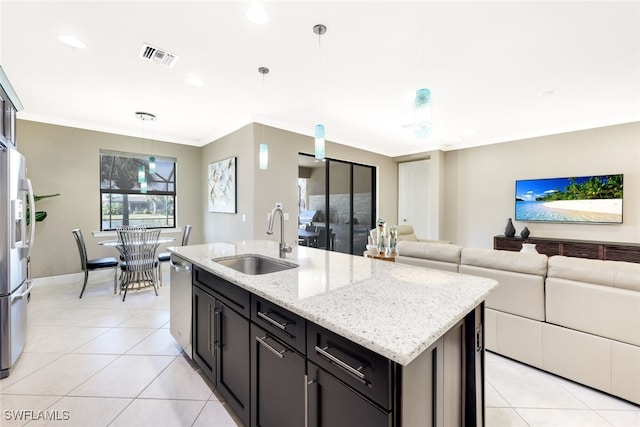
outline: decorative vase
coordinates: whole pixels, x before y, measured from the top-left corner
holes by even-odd
[[[509,218],[506,226],[504,232],[505,237],[514,237],[516,230],[512,222],[512,220],[513,219]]]
[[[520,235],[522,238],[526,239],[530,234],[530,232],[528,228],[526,227],[524,227],[521,232]]]
[[[536,249],[536,244],[528,243],[522,243],[522,248],[520,252],[525,253],[538,253]]]

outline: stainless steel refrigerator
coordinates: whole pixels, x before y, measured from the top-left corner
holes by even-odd
[[[21,106],[0,66],[0,109],[2,116],[0,123],[0,379],[8,376],[12,367],[24,349],[26,340],[28,296],[33,286],[33,282],[29,276],[29,262],[34,241],[35,221],[34,199],[30,181],[26,177],[25,159],[17,150],[15,144],[15,113]],[[30,225],[27,227],[27,200],[30,205]]]

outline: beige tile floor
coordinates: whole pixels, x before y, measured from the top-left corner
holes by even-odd
[[[82,301],[78,297],[81,284],[79,275],[60,276],[38,280],[29,305],[29,325],[27,346],[10,376],[0,381],[0,423],[1,427],[22,426],[186,426],[239,426],[221,398],[213,392],[193,364],[183,355],[169,332],[169,283],[165,282],[156,297],[151,289],[130,292],[125,302],[110,292],[111,275],[94,272]],[[640,407],[491,353],[487,353],[486,420],[489,427],[516,426],[640,426]]]

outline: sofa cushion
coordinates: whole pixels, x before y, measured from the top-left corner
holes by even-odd
[[[561,256],[554,256],[549,259],[548,266],[548,276],[588,283],[625,289],[636,291],[640,291],[640,264],[620,261],[607,261]]]
[[[572,329],[638,346],[640,346],[640,292],[565,279],[549,276],[546,280],[546,308],[547,322]],[[598,275],[596,271],[594,278]]]
[[[548,257],[542,254],[517,252],[502,250],[497,250],[478,248],[463,248],[461,255],[461,264],[470,265],[492,269],[535,275],[545,277],[547,273],[547,263]]]
[[[544,276],[528,274],[511,271],[460,264],[459,269],[460,273],[489,278],[498,281],[499,285],[486,299],[485,307],[539,321],[545,321],[544,298]]]
[[[416,241],[418,240],[414,232],[413,226],[404,224],[405,225],[397,225],[396,227],[398,231],[398,241]]]
[[[403,256],[410,257],[423,258],[459,264],[462,247],[451,244],[424,242],[410,241],[400,241],[397,245],[398,254]]]

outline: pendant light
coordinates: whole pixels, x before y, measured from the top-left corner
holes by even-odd
[[[263,122],[262,127],[262,141],[259,146],[259,169],[264,170],[268,170],[268,145],[265,141],[264,133],[265,129],[265,126]],[[259,67],[258,70],[262,75],[262,84],[263,114],[264,112],[264,95],[265,75],[269,73],[269,69],[265,67]]]
[[[314,154],[316,159],[324,159],[326,154],[325,147],[325,128],[323,124],[316,124],[314,134],[315,138],[314,143]],[[320,97],[322,92],[321,81],[322,66],[321,45],[321,36],[326,33],[327,29],[325,25],[320,24],[313,26],[313,32],[318,35],[319,52],[318,91]]]
[[[416,91],[416,94],[414,102],[414,133],[417,138],[425,138],[430,134],[431,128],[431,92],[429,89],[422,87]],[[421,45],[420,47],[421,75],[420,79],[423,79],[426,71],[426,48],[425,44],[427,39],[425,34],[426,26],[420,24],[420,33]]]
[[[417,89],[414,105],[414,131],[416,136],[422,138],[426,137],[429,135],[431,127],[431,93],[429,89],[425,88]]]
[[[136,112],[135,116],[142,121],[142,150],[144,153],[145,128],[144,123],[147,121],[155,121],[156,117],[155,115],[150,113],[144,112]],[[146,169],[144,165],[140,165],[138,169],[138,181],[140,184],[140,191],[145,194],[147,190]],[[150,156],[148,160],[148,170],[151,175],[155,174],[156,170],[156,160],[155,156]]]

